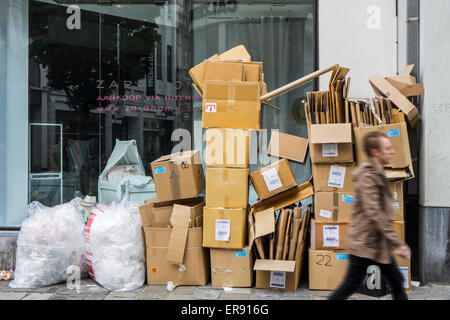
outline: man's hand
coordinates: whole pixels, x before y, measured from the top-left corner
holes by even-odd
[[[394,251],[394,253],[401,257],[405,259],[410,259],[410,249],[406,246],[402,246],[400,247]]]

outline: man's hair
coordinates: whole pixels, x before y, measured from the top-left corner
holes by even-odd
[[[376,131],[371,131],[364,136],[363,141],[364,150],[367,156],[371,159],[372,155],[370,152],[373,149],[380,150],[380,138],[383,137],[388,138],[386,134],[382,132]]]

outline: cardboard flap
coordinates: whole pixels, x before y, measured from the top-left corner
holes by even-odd
[[[411,64],[406,66],[404,74],[408,74],[407,75],[411,74],[412,71],[414,67],[414,64]]]
[[[295,161],[302,163],[305,161],[308,145],[308,139],[280,132],[277,130],[273,130],[272,133],[268,149],[268,154]]]
[[[304,199],[314,194],[313,188],[310,182],[306,182],[302,184],[282,192],[266,199],[259,201],[250,207],[256,211],[260,211],[268,209],[272,207],[276,211],[289,205]]]
[[[177,264],[182,264],[184,256],[189,225],[190,215],[190,207],[175,204],[173,208],[172,215],[170,221],[173,227],[170,238],[168,248],[167,256],[166,258],[169,262]]]
[[[410,123],[411,127],[415,127],[419,121],[420,118],[418,109],[403,95],[393,86],[386,80],[377,73],[374,73],[369,79],[370,84],[376,89],[382,92],[382,94],[395,104],[400,110],[404,112],[408,119]]]
[[[329,124],[311,125],[310,131],[311,133],[311,143],[315,144],[322,143],[352,143],[352,127],[351,123],[340,123],[338,124]]]
[[[251,57],[244,45],[239,45],[219,55],[219,60],[235,60],[239,61],[250,62],[251,61]]]
[[[255,225],[255,238],[258,238],[266,235],[275,232],[275,223],[274,210],[273,208],[269,208],[269,209],[257,212],[254,213]]]
[[[296,261],[277,260],[257,259],[254,266],[253,270],[264,271],[275,271],[290,272],[294,272],[296,263]]]

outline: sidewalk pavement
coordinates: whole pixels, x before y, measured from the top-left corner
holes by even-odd
[[[98,285],[96,282],[90,279],[81,280],[79,289],[69,289],[65,283],[33,290],[31,289],[13,289],[8,286],[9,281],[0,281],[0,300],[326,300],[331,291],[323,291],[309,290],[307,282],[303,279],[298,290],[293,292],[270,290],[266,290],[251,288],[217,288],[211,287],[210,283],[205,286],[180,286],[169,292],[166,286],[162,285],[146,285],[136,290],[129,292],[111,292]],[[450,285],[436,284],[428,284],[423,286],[414,287],[407,293],[410,300],[450,300]],[[355,294],[348,300],[392,300],[391,295],[387,295],[380,298],[359,294]]]

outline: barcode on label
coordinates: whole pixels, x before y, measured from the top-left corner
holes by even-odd
[[[267,187],[268,191],[270,192],[277,189],[282,187],[282,184],[277,172],[276,168],[272,168],[270,169],[265,171],[261,173],[263,177]]]
[[[332,175],[337,176],[342,176],[342,173],[340,172],[331,172]]]
[[[323,226],[323,246],[326,247],[339,247],[339,226]]]
[[[229,241],[230,235],[230,220],[216,219],[215,224],[215,240],[218,241]]]
[[[270,280],[270,287],[281,288],[285,288],[286,274],[285,272],[275,271],[271,271]]]
[[[337,166],[333,164],[330,168],[330,172],[329,176],[328,185],[332,187],[343,188],[344,186],[345,175],[346,171],[346,167]]]

